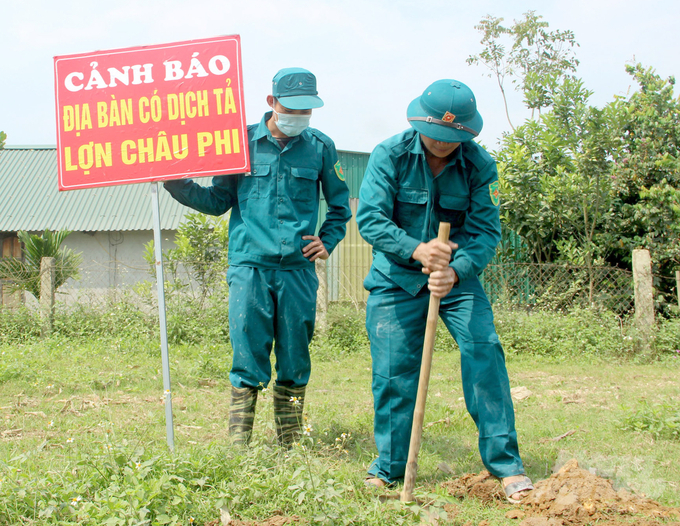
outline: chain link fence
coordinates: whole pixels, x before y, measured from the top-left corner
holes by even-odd
[[[630,313],[634,310],[634,290],[633,277],[630,271],[612,267],[583,267],[553,264],[512,263],[489,265],[479,277],[492,303],[521,308],[540,308],[563,311],[579,307],[598,306],[622,315]],[[57,291],[56,300],[64,304],[84,304],[94,306],[124,299],[152,309],[155,305],[156,287],[154,270],[146,263],[132,265],[113,260],[107,263],[97,262],[84,263],[80,269],[80,280],[70,280]],[[339,302],[349,303],[358,308],[366,304],[367,294],[363,287],[363,280],[370,267],[370,259],[359,264],[341,265],[342,261],[329,260],[325,265],[326,296],[329,303]],[[210,288],[224,281],[224,269],[214,274],[214,282],[206,287],[195,279],[190,261],[174,266],[165,265],[166,294],[173,294],[195,299],[210,295]],[[24,293],[26,305],[37,305],[36,300]],[[10,298],[7,292],[4,299]]]
[[[493,265],[487,267],[480,278],[492,303],[501,303],[513,306],[532,307],[539,307],[551,310],[566,311],[578,307],[598,306],[622,315],[632,312],[635,305],[633,274],[627,270],[606,266],[588,267],[553,264],[514,263]]]

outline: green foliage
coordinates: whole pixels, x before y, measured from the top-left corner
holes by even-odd
[[[226,284],[225,275],[228,265],[227,255],[228,245],[228,224],[225,218],[208,216],[200,213],[187,214],[185,221],[178,229],[175,239],[175,248],[165,251],[163,255],[166,281],[165,286],[167,331],[169,343],[198,343],[204,341],[215,341],[226,342],[228,335],[228,288]],[[151,283],[139,286],[137,291],[151,308],[157,309],[157,301],[152,292]],[[144,259],[149,263],[152,276],[156,276],[154,244],[152,240],[145,247]]]
[[[589,266],[602,263],[609,247],[604,229],[611,221],[611,181],[608,176],[612,147],[607,131],[610,114],[586,104],[591,93],[578,80],[568,79],[556,90],[553,109],[536,120],[528,121],[514,132],[504,137],[502,150],[497,153],[503,198],[501,208],[502,219],[508,228],[518,233],[532,250],[532,259],[537,262],[561,261]]]
[[[643,432],[649,432],[657,439],[680,440],[680,410],[676,404],[670,403],[657,403],[651,404],[646,400],[640,400],[638,404],[637,410],[632,411],[628,416],[624,418],[620,425],[620,429],[624,431]]]
[[[612,248],[619,260],[630,263],[632,249],[643,248],[650,250],[655,271],[663,275],[671,275],[680,265],[680,102],[673,92],[675,81],[673,77],[664,80],[652,69],[637,65],[625,67],[627,71],[641,87],[626,99],[620,97],[610,105],[617,111],[618,118],[616,131],[618,142],[614,169],[612,173],[615,222],[612,233],[616,238]],[[661,290],[667,294],[671,293],[670,288],[661,286]]]
[[[659,320],[652,344],[654,349],[659,356],[665,355],[670,356],[680,361],[680,318],[662,318]]]
[[[290,451],[277,447],[274,432],[271,395],[263,391],[258,401],[254,439],[250,448],[234,448],[227,437],[229,394],[229,347],[216,342],[174,346],[170,349],[176,450],[169,453],[165,440],[163,390],[157,335],[142,334],[130,320],[129,305],[101,314],[127,326],[117,332],[107,320],[89,336],[62,332],[40,341],[0,343],[0,406],[4,407],[0,462],[0,523],[54,525],[219,524],[221,508],[243,522],[293,517],[307,524],[418,525],[431,518],[420,505],[378,501],[377,493],[363,486],[364,473],[375,454],[372,433],[370,357],[367,352],[339,353],[331,363],[316,359],[304,412],[306,435]],[[547,328],[554,337],[564,333],[564,342],[544,356],[541,347],[508,354],[511,384],[525,386],[534,394],[515,406],[525,467],[535,481],[548,476],[559,459],[589,454],[587,465],[600,469],[604,462],[619,467],[618,477],[666,505],[677,506],[679,442],[669,426],[675,414],[669,401],[677,395],[676,372],[680,358],[671,358],[651,364],[633,365],[621,355],[584,351],[570,333],[578,331],[594,342],[597,331],[611,336],[618,321],[627,335],[626,321],[601,313],[576,312],[572,325],[548,312],[523,319],[523,328],[536,345],[544,344],[536,335]],[[510,526],[516,520],[504,518],[508,507],[482,504],[476,499],[451,500],[441,482],[484,469],[478,454],[475,428],[464,407],[458,353],[435,353],[419,464],[417,497],[428,503],[428,511],[446,523],[445,511],[454,511],[448,522],[481,521]],[[335,314],[348,326],[363,330],[363,312],[342,316],[342,309]],[[513,328],[519,318],[512,318],[502,309],[497,309],[497,324]],[[635,415],[624,406],[635,407],[643,397],[652,409]],[[645,433],[621,433],[619,423],[631,418],[631,428]],[[649,433],[658,433],[659,447],[649,448]],[[450,477],[437,468],[443,461],[455,471]],[[549,439],[576,430],[557,444]],[[80,313],[73,322],[94,322]],[[318,351],[330,355],[337,347]],[[438,343],[446,340],[440,329]]]
[[[22,290],[31,293],[36,299],[40,299],[41,279],[41,262],[43,257],[54,257],[56,266],[55,291],[69,279],[79,279],[79,267],[82,261],[81,253],[76,253],[67,248],[60,248],[64,240],[71,231],[58,231],[54,232],[46,231],[41,235],[34,235],[21,231],[17,234],[24,247],[24,260],[12,257],[0,259],[0,279],[9,280],[9,291],[15,291]]]
[[[511,354],[527,354],[548,356],[557,360],[570,359],[574,357],[585,357],[596,360],[606,358],[632,356],[640,349],[641,341],[638,332],[628,323],[610,312],[593,309],[575,309],[568,313],[553,312],[549,310],[522,311],[518,309],[509,310],[495,307],[496,328],[506,353]]]
[[[228,223],[223,217],[214,217],[199,213],[192,213],[185,216],[185,222],[179,226],[175,239],[176,248],[170,249],[163,254],[164,262],[164,268],[168,275],[166,288],[170,293],[175,292],[189,294],[198,299],[201,304],[218,282],[223,281],[228,264],[227,256],[228,248]],[[154,242],[150,241],[145,248],[144,258],[150,264],[152,276],[156,276],[155,263]],[[188,279],[182,279],[182,268],[188,269]],[[198,290],[193,291],[194,283],[198,285]]]
[[[31,341],[36,338],[40,337],[40,329],[41,325],[37,312],[31,311],[24,306],[22,306],[16,309],[0,308],[0,343],[15,343]]]
[[[504,80],[511,77],[524,94],[526,107],[532,110],[532,118],[504,137],[501,150],[497,153],[502,197],[502,218],[506,226],[521,236],[535,262],[563,262],[591,267],[605,262],[630,268],[632,249],[645,248],[651,251],[655,273],[669,277],[680,264],[680,101],[674,94],[675,78],[663,79],[651,69],[638,64],[625,67],[640,87],[628,97],[619,97],[601,109],[588,105],[591,93],[574,75],[578,62],[573,52],[577,44],[572,31],[549,31],[547,22],[530,10],[523,19],[506,28],[501,17],[486,16],[476,28],[482,33],[482,52],[468,58],[468,64],[485,64],[496,79],[504,97]],[[659,308],[668,316],[672,288],[665,282],[660,284]],[[533,110],[537,110],[540,116],[534,121]]]
[[[53,323],[53,331],[56,335],[75,340],[86,340],[94,334],[106,335],[125,334],[134,339],[141,339],[158,336],[158,317],[143,310],[131,294],[123,294],[115,299],[111,298],[100,304],[95,305],[83,303],[78,303],[67,305],[57,303]]]
[[[4,149],[5,144],[7,137],[6,133],[0,131],[0,150]]]
[[[327,329],[323,335],[315,337],[314,348],[323,350],[331,356],[336,357],[341,355],[359,352],[368,352],[369,342],[365,327],[365,310],[346,305],[334,305],[329,308],[327,315]]]
[[[488,15],[475,27],[482,35],[481,43],[484,49],[479,54],[470,56],[467,60],[468,64],[483,64],[490,70],[489,77],[495,77],[504,99],[507,119],[510,125],[514,130],[508,111],[504,83],[506,77],[512,78],[518,90],[523,93],[526,107],[539,112],[554,105],[554,100],[566,81],[570,80],[570,76],[576,69],[578,62],[573,53],[573,48],[578,46],[572,31],[548,31],[549,24],[533,11],[528,11],[521,20],[508,27],[502,25],[503,19]]]

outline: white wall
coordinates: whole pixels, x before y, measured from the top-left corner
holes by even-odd
[[[149,265],[143,257],[146,244],[153,239],[153,231],[126,231],[124,232],[72,232],[64,242],[64,246],[82,254],[81,275],[80,280],[70,280],[59,289],[58,300],[64,300],[63,294],[74,297],[84,294],[100,295],[113,289],[129,289],[135,284],[145,280],[155,283],[155,275],[151,275]],[[162,231],[162,250],[174,248],[175,231]]]

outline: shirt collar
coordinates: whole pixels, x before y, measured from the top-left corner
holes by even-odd
[[[264,137],[268,136],[273,138],[270,131],[267,126],[267,122],[274,113],[271,111],[265,113],[256,130],[253,137],[254,140],[258,140]]]
[[[411,142],[407,145],[406,149],[410,152],[416,155],[426,155],[421,141],[419,132],[415,132]],[[447,167],[455,165],[455,163],[460,162],[462,168],[465,168],[465,161],[463,151],[465,148],[465,144],[463,141],[456,150],[454,150],[452,158],[447,165]]]
[[[256,130],[253,136],[254,141],[267,137],[271,142],[278,143],[277,139],[272,135],[267,125],[267,123],[272,116],[274,112],[270,111],[265,113]],[[303,131],[300,135],[295,137],[291,137],[286,147],[291,144],[295,142],[301,135],[307,132],[307,130],[303,130]]]

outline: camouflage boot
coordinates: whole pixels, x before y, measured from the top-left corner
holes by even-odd
[[[248,445],[252,432],[258,393],[258,389],[249,387],[241,388],[232,387],[229,421],[229,432],[232,437],[233,443],[237,445]]]
[[[273,389],[274,393],[274,413],[276,428],[277,440],[280,446],[289,447],[299,438],[302,423],[305,392],[306,386],[301,387],[291,388],[275,385]]]

